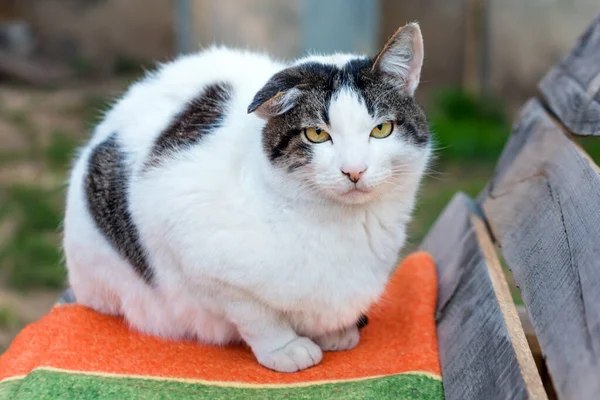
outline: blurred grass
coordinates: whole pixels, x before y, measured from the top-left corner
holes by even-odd
[[[66,285],[66,271],[63,264],[61,245],[61,228],[64,205],[65,187],[64,183],[79,140],[71,133],[55,130],[50,133],[45,146],[41,145],[41,136],[24,112],[10,112],[3,115],[26,140],[26,147],[19,151],[6,151],[0,153],[0,166],[2,170],[7,170],[28,164],[38,166],[44,173],[39,182],[0,182],[0,226],[9,226],[8,233],[0,240],[0,278],[9,287],[20,290],[24,290],[40,288],[59,289]]]
[[[61,288],[64,284],[64,269],[61,262],[59,231],[61,220],[62,194],[60,189],[53,189],[49,190],[33,186],[17,185],[10,185],[6,191],[3,203],[7,211],[5,216],[9,216],[15,221],[15,228],[9,238],[0,249],[0,261],[8,275],[8,282],[10,286],[19,289],[24,289],[36,287]]]
[[[0,110],[0,116],[13,126],[25,140],[27,146],[20,151],[0,151],[0,170],[10,169],[22,164],[39,165],[44,171],[38,182],[22,183],[10,183],[0,182],[0,227],[4,224],[12,227],[8,235],[0,241],[0,277],[9,287],[20,290],[37,289],[41,288],[60,289],[66,285],[66,271],[63,261],[61,241],[61,226],[63,218],[67,176],[78,146],[84,142],[87,132],[83,135],[76,135],[71,132],[55,129],[51,130],[46,140],[42,141],[42,135],[28,116],[25,110],[14,111]],[[103,112],[108,106],[108,100],[106,96],[91,94],[83,97],[76,107],[64,110],[64,114],[81,122],[90,129],[100,121]]]
[[[502,103],[491,98],[479,98],[457,89],[448,88],[440,90],[436,95],[428,114],[435,142],[441,162],[445,164],[451,163],[466,164],[479,164],[494,165],[501,152],[510,131],[510,123],[506,115]]]
[[[53,131],[51,135],[49,146],[45,150],[45,157],[50,167],[60,173],[68,169],[75,155],[74,151],[80,142],[73,137],[73,136],[61,131]]]
[[[104,111],[107,111],[111,104],[111,99],[104,96],[94,95],[89,95],[84,98],[80,106],[75,111],[83,120],[90,129],[102,121]]]
[[[600,165],[600,138],[596,137],[583,137],[579,138],[576,138],[576,142],[580,144],[581,146],[595,162],[598,165]]]
[[[0,329],[12,328],[18,325],[19,321],[18,317],[14,311],[8,308],[4,307],[0,307]],[[2,353],[0,348],[0,354]]]

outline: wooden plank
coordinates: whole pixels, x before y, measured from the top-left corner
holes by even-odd
[[[487,219],[519,286],[560,399],[597,399],[600,391],[600,286],[600,175],[589,159],[571,141],[547,114],[539,102],[534,101],[529,104],[527,119],[531,123],[515,125],[522,130],[515,132],[511,140],[524,141],[510,166],[502,166],[503,171],[495,175],[483,204]]]
[[[483,220],[472,213],[470,220],[475,232],[478,244],[483,254],[485,265],[492,284],[493,289],[510,337],[520,369],[529,393],[530,398],[538,399],[545,398],[546,396],[532,353],[528,345],[526,337],[507,282],[493,244]]]
[[[516,306],[523,330],[540,376],[545,390],[549,400],[554,400],[558,399],[546,364],[542,350],[526,310],[524,306]]]
[[[539,88],[545,100],[552,111],[570,132],[577,135],[595,135],[600,136],[600,15],[578,41],[574,49],[561,63],[550,70],[540,83]]]
[[[492,178],[477,198],[477,202],[481,205],[489,194],[493,182],[499,181],[522,149],[527,140],[527,133],[531,131],[534,125],[538,122],[536,118],[536,111],[539,107],[539,101],[531,98],[522,108],[518,117],[513,125],[512,132],[510,139],[504,148],[494,171]]]
[[[504,277],[483,221],[476,214],[476,206],[469,198],[459,193],[449,204],[422,244],[422,249],[429,252],[436,261],[439,278],[439,295],[437,309],[437,330],[446,400],[461,399],[543,399],[547,398],[521,326]]]

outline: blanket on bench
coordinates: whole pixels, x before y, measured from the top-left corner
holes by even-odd
[[[393,275],[382,299],[368,314],[369,323],[362,331],[360,344],[351,351],[326,353],[320,365],[298,373],[286,374],[274,372],[260,366],[246,346],[219,348],[188,341],[168,341],[131,331],[121,318],[104,315],[78,304],[56,305],[45,317],[23,329],[6,352],[0,358],[0,398],[5,399],[200,399],[240,399],[265,398],[310,399],[444,399],[436,337],[435,312],[437,293],[436,268],[429,254],[419,252],[407,257]]]

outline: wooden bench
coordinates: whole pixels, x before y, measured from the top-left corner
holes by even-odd
[[[526,103],[517,120],[491,180],[475,201],[460,193],[454,196],[420,247],[432,254],[436,261],[439,275],[439,294],[436,319],[445,394],[448,400],[461,399],[600,399],[600,169],[574,140],[574,136],[600,136],[600,16],[580,39],[571,53],[545,76],[539,85],[539,95]],[[513,302],[501,263],[503,257],[521,291],[526,310],[518,310]]]

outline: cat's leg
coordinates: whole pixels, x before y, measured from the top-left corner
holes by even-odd
[[[68,227],[70,229],[66,230],[63,243],[68,274],[69,283],[74,293],[77,302],[104,314],[115,315],[122,315],[122,303],[117,284],[124,282],[130,283],[131,279],[127,272],[131,267],[114,251],[110,245],[98,232],[86,214],[73,216],[71,212]]]
[[[309,338],[300,336],[294,331],[288,321],[283,318],[280,313],[252,300],[231,303],[227,309],[227,316],[236,326],[243,339],[251,348],[259,363],[267,368],[282,372],[296,372],[318,364],[322,358],[322,349]]]
[[[320,347],[324,351],[340,351],[349,350],[357,346],[359,342],[360,335],[358,326],[352,324],[352,326],[342,330],[336,331],[320,336],[314,338],[314,340]]]

